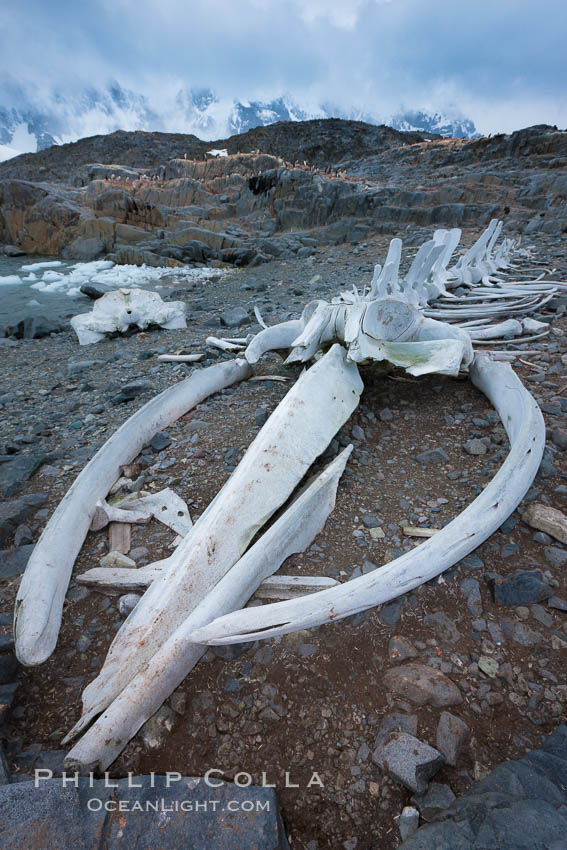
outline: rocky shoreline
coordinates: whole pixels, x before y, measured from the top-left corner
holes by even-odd
[[[355,241],[360,243],[380,232],[423,241],[424,230],[437,226],[480,229],[496,216],[505,220],[508,235],[547,233],[557,237],[565,232],[567,134],[545,124],[494,138],[437,139],[354,122],[334,120],[327,122],[297,122],[292,129],[276,124],[216,143],[231,152],[228,157],[206,158],[207,145],[190,136],[161,139],[161,134],[121,133],[86,140],[0,163],[0,242],[10,254],[17,250],[87,261],[104,258],[120,263],[178,266],[188,263],[255,267],[274,260],[306,259],[317,249]]]
[[[524,352],[515,367],[542,407],[548,430],[548,445],[538,477],[521,506],[481,548],[439,578],[381,608],[332,625],[263,642],[213,649],[113,764],[112,776],[176,770],[187,777],[217,767],[227,781],[244,770],[260,785],[264,770],[277,789],[287,833],[295,845],[315,850],[399,846],[398,819],[405,805],[415,804],[426,822],[504,759],[517,758],[536,746],[565,719],[564,655],[567,642],[566,545],[549,534],[531,527],[522,517],[531,504],[566,510],[566,430],[565,299],[557,298],[538,317],[554,323],[550,337],[517,347]],[[11,782],[26,781],[37,767],[62,769],[61,738],[79,716],[80,692],[96,674],[123,616],[118,595],[103,594],[71,582],[57,651],[41,668],[20,669],[12,653],[11,612],[19,576],[47,519],[84,464],[116,428],[150,397],[199,368],[226,356],[205,347],[206,336],[226,334],[227,310],[242,308],[231,334],[258,332],[252,306],[257,305],[270,324],[295,317],[312,297],[329,297],[349,285],[369,282],[375,261],[384,257],[388,239],[368,228],[335,245],[315,243],[304,257],[294,250],[250,268],[236,269],[212,282],[168,283],[161,296],[188,304],[188,329],[136,333],[80,348],[67,324],[41,339],[2,339],[0,485],[4,502],[0,505],[1,683],[6,764]],[[399,372],[362,368],[365,390],[360,407],[330,446],[328,458],[351,440],[356,447],[339,490],[336,510],[311,549],[286,563],[286,573],[327,576],[343,581],[372,570],[420,543],[402,531],[406,526],[441,528],[478,494],[507,454],[507,437],[493,409],[469,382],[435,376],[414,380]],[[129,472],[134,485],[157,490],[169,485],[187,501],[194,519],[203,511],[299,371],[272,353],[259,364],[255,372],[289,379],[245,383],[216,395],[168,429],[161,443],[144,449]],[[386,770],[384,752],[391,730],[402,730],[434,751],[438,802],[417,800],[390,756]],[[173,534],[154,522],[133,528],[130,557],[140,566],[168,553]],[[567,277],[561,234],[538,233],[536,250],[560,279]],[[95,566],[109,548],[105,532],[89,533],[73,575]],[[203,351],[206,359],[198,366],[158,362],[158,353]],[[413,222],[406,234],[418,244],[424,230]],[[307,786],[315,770],[324,786]]]

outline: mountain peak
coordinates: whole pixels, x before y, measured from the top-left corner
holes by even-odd
[[[12,96],[10,105],[0,104],[0,161],[25,152],[35,152],[51,146],[98,134],[106,134],[120,129],[194,134],[205,141],[222,138],[279,122],[293,122],[332,117],[360,121],[376,125],[385,124],[401,131],[423,132],[462,138],[478,136],[471,119],[457,115],[451,117],[440,112],[430,112],[418,109],[399,112],[389,119],[357,109],[348,111],[329,104],[307,106],[284,94],[270,100],[222,99],[210,88],[182,87],[170,98],[164,97],[158,106],[144,95],[126,88],[114,80],[103,88],[90,87],[75,94],[65,94],[59,90],[39,104],[19,89],[16,101]]]

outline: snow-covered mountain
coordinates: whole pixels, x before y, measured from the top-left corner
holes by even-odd
[[[460,138],[471,138],[480,136],[472,120],[458,114],[450,116],[439,112],[431,113],[413,110],[399,113],[386,122],[395,129],[402,131],[425,131],[447,137]]]
[[[472,120],[458,114],[452,116],[418,110],[404,111],[390,117],[353,110],[349,112],[330,104],[318,105],[298,104],[285,95],[269,101],[234,100],[220,97],[210,89],[185,88],[160,96],[159,104],[152,102],[145,96],[123,87],[116,82],[104,88],[88,88],[73,94],[55,92],[48,97],[31,96],[16,85],[0,89],[8,92],[10,102],[2,103],[0,92],[0,162],[23,152],[34,152],[56,144],[73,141],[83,137],[112,132],[118,129],[191,133],[205,140],[220,139],[280,121],[296,121],[332,117],[366,121],[373,124],[387,124],[399,130],[414,130],[438,133],[445,136],[470,137],[478,135]]]

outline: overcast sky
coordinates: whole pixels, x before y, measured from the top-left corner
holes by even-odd
[[[567,0],[348,0],[75,0],[4,0],[0,8],[0,70],[42,92],[55,87],[65,91],[115,80],[154,99],[178,86],[212,86],[220,96],[253,99],[287,93],[299,101],[328,102],[385,115],[400,108],[459,109],[474,120],[481,132],[507,131],[535,123],[567,124]]]

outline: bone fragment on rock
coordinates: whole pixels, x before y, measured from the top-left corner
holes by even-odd
[[[92,344],[102,340],[106,334],[117,332],[124,333],[130,326],[135,325],[141,329],[146,328],[153,324],[169,329],[186,328],[185,307],[184,302],[163,302],[159,294],[147,290],[122,288],[108,293],[96,300],[91,312],[76,316],[71,319],[71,324],[77,335],[80,345]]]

